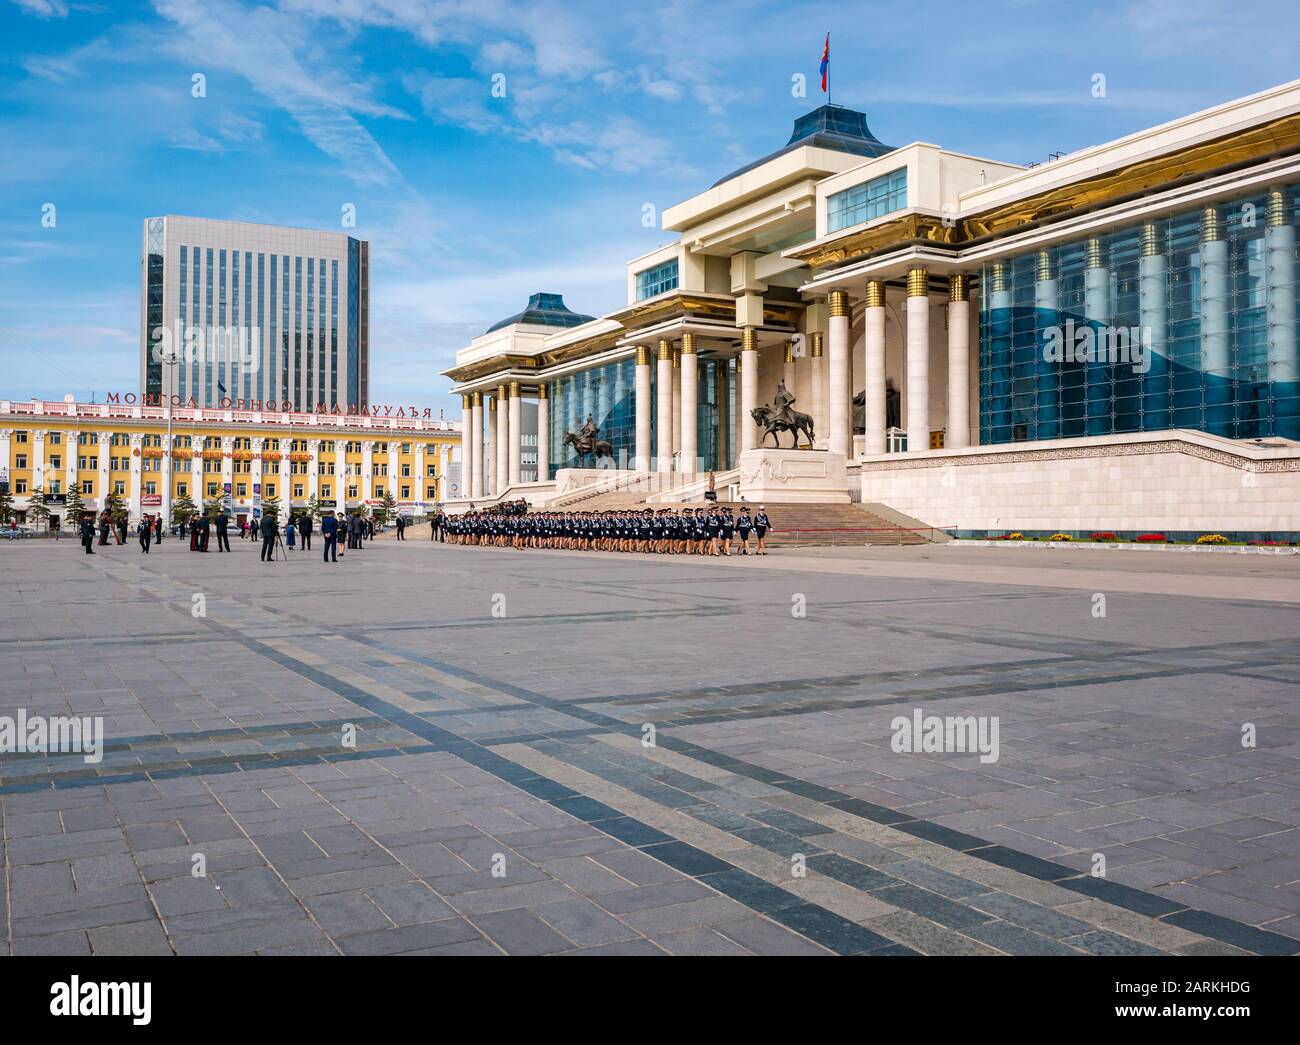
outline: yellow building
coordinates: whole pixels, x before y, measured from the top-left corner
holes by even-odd
[[[268,412],[215,408],[149,406],[126,402],[78,403],[68,396],[63,402],[0,400],[0,482],[6,482],[19,523],[25,521],[34,491],[45,493],[52,520],[65,525],[62,499],[75,487],[87,508],[101,509],[109,492],[119,495],[132,520],[169,510],[176,498],[188,496],[197,504],[222,496],[235,521],[255,516],[265,500],[277,499],[281,510],[305,508],[314,496],[322,507],[340,510],[378,505],[391,495],[404,515],[424,515],[435,502],[458,495],[459,424],[405,409],[374,408],[371,416]],[[166,446],[169,411],[171,426],[170,460]]]

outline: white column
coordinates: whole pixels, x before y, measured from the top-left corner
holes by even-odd
[[[509,434],[508,445],[508,480],[510,485],[517,486],[521,481],[522,443],[522,401],[520,397],[520,389],[518,381],[512,381],[509,386],[508,413]]]
[[[886,399],[885,320],[886,289],[883,281],[872,280],[866,284],[866,306],[864,314],[865,369],[864,380],[864,453],[870,455],[886,453],[886,434],[887,420]]]
[[[110,455],[112,450],[110,433],[102,432],[99,436],[99,448],[98,452],[99,474],[97,481],[98,502],[97,511],[102,511],[107,505],[107,498],[110,492]]]
[[[539,385],[537,404],[537,420],[538,432],[537,455],[538,481],[547,482],[549,478],[549,431],[550,427],[549,418],[549,385],[544,382]]]
[[[77,471],[77,463],[80,433],[76,431],[70,431],[64,434],[65,464],[65,476],[63,492],[67,495],[71,493],[75,486],[79,491]],[[65,529],[70,521],[66,509],[60,513],[61,525]],[[0,460],[6,463],[10,460],[7,454],[0,450]],[[165,499],[164,504],[170,504]],[[166,453],[170,455],[170,448]]]
[[[850,423],[848,413],[849,397],[849,301],[847,291],[836,290],[829,293],[829,358],[828,362],[829,380],[829,416],[828,420],[829,436],[828,444],[830,451],[849,455],[848,435]]]
[[[509,398],[509,389],[506,383],[498,386],[497,396],[496,461],[496,483],[494,494],[499,495],[504,492],[509,482],[509,449],[512,441],[510,421]]]
[[[1272,383],[1274,396],[1280,398],[1292,394],[1300,366],[1300,348],[1297,344],[1295,301],[1295,227],[1287,219],[1286,195],[1282,189],[1269,191],[1265,237],[1266,263],[1267,339],[1268,381]],[[1278,413],[1276,434],[1293,439],[1300,438],[1300,419],[1292,413]]]
[[[827,421],[825,411],[825,367],[823,337],[822,332],[818,331],[810,334],[811,413],[813,417],[816,436],[816,445],[820,447],[827,445]]]
[[[311,458],[309,465],[309,469],[307,490],[308,500],[319,497],[319,476],[321,465],[321,440],[317,439],[308,440],[308,447]]]
[[[391,439],[388,443],[388,475],[384,483],[386,491],[396,499],[400,491],[399,485],[400,479],[400,442]],[[395,431],[389,435],[397,435]]]
[[[906,358],[907,362],[907,430],[909,451],[916,452],[928,450],[930,429],[929,406],[929,318],[928,271],[920,267],[909,270],[908,277],[906,310],[907,332]]]
[[[253,456],[251,463],[249,479],[250,506],[249,515],[251,521],[253,502],[251,495],[261,492],[262,476],[262,463],[261,454],[263,450],[263,440],[259,437],[253,437],[250,444]],[[164,521],[170,526],[171,521],[170,517]]]
[[[667,473],[672,470],[672,413],[673,391],[672,348],[669,339],[660,339],[658,343],[656,399],[657,403],[656,436],[657,472]]]
[[[650,471],[650,438],[651,384],[649,362],[649,346],[639,344],[636,348],[635,383],[635,417],[636,421],[634,455],[634,468],[638,471]]]
[[[347,433],[343,435],[335,441],[335,474],[333,484],[334,499],[336,503],[336,511],[346,511],[348,477],[347,472],[346,450],[348,438]],[[263,494],[265,497],[265,485],[263,485]]]
[[[499,411],[496,405],[496,397],[485,398],[484,409],[487,428],[487,436],[488,444],[485,450],[485,467],[484,490],[485,496],[495,496],[499,491],[497,480],[497,454],[499,434],[498,417]]]
[[[672,452],[680,461],[681,441],[681,397],[683,372],[681,366],[681,354],[679,349],[674,348],[672,354],[672,405],[671,430]],[[678,470],[682,468],[679,463]]]
[[[1164,252],[1160,226],[1151,221],[1143,226],[1141,254],[1139,258],[1139,313],[1142,335],[1146,340],[1148,370],[1143,379],[1143,426],[1145,430],[1168,429],[1170,422],[1167,304],[1168,292],[1167,258]]]
[[[468,482],[467,493],[471,498],[476,499],[483,497],[483,478],[484,474],[483,453],[483,413],[482,394],[476,390],[471,397],[471,420],[470,424],[471,436],[470,445],[471,453],[468,465],[470,470],[463,484]]]
[[[366,439],[362,444],[362,457],[361,498],[363,502],[372,499],[373,481],[373,456],[374,442]],[[286,496],[282,497],[283,504],[288,505],[292,487],[286,487]],[[287,456],[286,455],[285,465],[287,471]]]
[[[758,431],[751,412],[757,407],[758,371],[757,332],[754,327],[747,327],[742,331],[741,358],[741,401],[738,419],[740,427],[740,452],[757,447]]]
[[[1085,317],[1092,327],[1099,356],[1085,364],[1085,433],[1089,435],[1107,434],[1110,430],[1109,403],[1111,395],[1111,369],[1104,352],[1110,339],[1106,336],[1112,314],[1110,294],[1110,273],[1106,264],[1104,244],[1101,239],[1094,237],[1087,242],[1084,278]]]
[[[470,497],[474,460],[474,439],[472,395],[462,395],[461,467],[461,497]]]
[[[697,428],[698,402],[698,373],[695,337],[694,333],[684,333],[682,337],[679,378],[680,394],[680,430],[679,443],[681,467],[683,474],[690,476],[696,474],[698,449]]]
[[[969,309],[968,278],[963,274],[953,274],[949,276],[948,340],[947,433],[945,446],[949,448],[964,448],[970,445],[969,390]]]

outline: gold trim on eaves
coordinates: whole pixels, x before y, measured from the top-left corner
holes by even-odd
[[[1300,114],[1295,114],[1061,186],[958,221],[949,228],[940,217],[909,214],[827,244],[812,245],[791,255],[817,269],[865,256],[883,248],[911,240],[953,245],[1017,230],[1041,221],[1110,204],[1185,180],[1300,150]]]

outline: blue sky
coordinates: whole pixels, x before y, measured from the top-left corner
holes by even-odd
[[[521,307],[532,290],[560,291],[574,310],[600,314],[625,302],[625,262],[672,238],[640,223],[645,202],[661,210],[709,186],[719,175],[785,144],[793,119],[818,104],[817,69],[824,33],[831,31],[833,100],[865,110],[873,132],[889,145],[921,140],[1000,160],[1027,162],[1104,141],[1296,77],[1300,8],[1292,3],[1149,0],[1140,3],[944,2],[515,3],[504,0],[156,0],[152,3],[0,0],[0,397],[17,399],[137,390],[141,219],[165,212],[338,230],[344,204],[356,205],[356,234],[372,241],[371,399],[457,409],[438,374],[468,339]],[[807,76],[808,97],[793,97],[792,76]],[[56,206],[56,227],[42,228],[42,206]],[[1106,75],[1106,98],[1091,94],[1096,72]],[[206,98],[191,94],[194,73],[206,77]],[[491,96],[495,74],[505,75],[505,98]]]

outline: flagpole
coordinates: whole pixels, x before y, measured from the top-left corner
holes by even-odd
[[[827,55],[828,57],[826,79],[827,83],[827,102],[828,106],[832,104],[831,83],[829,60],[829,31],[826,38],[827,40]]]

